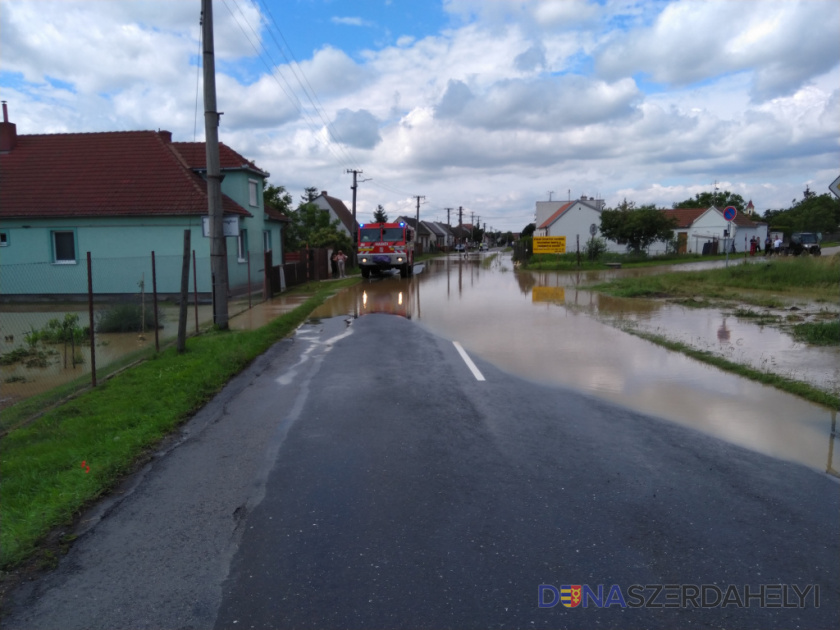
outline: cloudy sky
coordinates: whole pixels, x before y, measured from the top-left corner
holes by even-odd
[[[466,220],[476,216],[489,228],[518,231],[534,218],[535,201],[597,195],[611,207],[625,199],[665,207],[716,186],[752,199],[758,211],[787,207],[807,186],[821,194],[840,172],[840,3],[836,0],[441,0],[214,0],[218,109],[223,112],[220,139],[270,172],[270,182],[288,187],[297,200],[309,185],[351,202],[349,169],[360,169],[358,220],[369,220],[378,203],[392,216],[415,211],[414,195],[425,196],[420,217],[446,221],[446,207],[464,207]],[[200,0],[0,0],[0,93],[20,134],[168,129],[177,141],[203,140],[199,39]]]

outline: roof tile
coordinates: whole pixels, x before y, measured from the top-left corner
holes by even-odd
[[[0,155],[0,217],[13,218],[172,215],[202,215],[207,213],[208,205],[205,181],[188,167],[166,139],[168,132],[130,131],[122,132],[82,133],[39,135],[18,135],[15,149]],[[223,194],[223,209],[225,213],[251,216],[247,210]]]

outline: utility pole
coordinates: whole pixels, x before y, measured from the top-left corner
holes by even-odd
[[[354,255],[353,259],[355,260],[355,254],[358,245],[357,241],[358,235],[358,231],[356,228],[356,211],[357,185],[357,176],[363,173],[363,170],[350,169],[346,169],[346,173],[353,173],[353,184],[351,188],[353,192],[352,197],[352,207],[353,229],[353,233],[352,238]]]
[[[555,192],[550,190],[549,192],[548,190],[549,197],[548,202],[552,201],[552,194]]]
[[[420,228],[419,220],[419,216],[420,202],[421,198],[425,200],[425,196],[420,196],[415,196],[416,202],[416,215],[415,238],[415,256],[419,254],[419,226]]]
[[[210,244],[214,323],[217,328],[224,330],[228,329],[228,277],[226,245],[223,226],[223,212],[221,192],[222,177],[220,167],[218,132],[220,113],[216,111],[216,94],[213,25],[212,0],[202,0],[202,34],[204,42],[203,61],[205,120],[205,136],[207,171],[208,210],[210,229]]]

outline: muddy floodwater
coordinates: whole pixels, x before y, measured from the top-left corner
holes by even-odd
[[[621,274],[655,273],[662,270],[611,270],[607,272],[515,272],[509,255],[498,255],[487,263],[487,254],[430,260],[410,280],[391,275],[370,279],[335,296],[313,313],[313,317],[362,316],[371,312],[388,312],[407,317],[438,335],[461,343],[467,351],[513,374],[544,383],[566,386],[701,431],[768,455],[793,461],[838,476],[840,440],[836,439],[837,412],[702,363],[629,334],[622,327],[633,326],[710,349],[739,362],[774,371],[836,391],[840,380],[840,349],[811,348],[794,342],[787,333],[714,309],[690,309],[657,301],[613,298],[579,288],[596,281]],[[696,265],[682,265],[674,269],[698,269]]]

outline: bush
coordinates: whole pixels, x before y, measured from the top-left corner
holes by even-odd
[[[96,331],[101,333],[114,332],[137,332],[154,329],[154,315],[152,307],[143,309],[140,304],[123,303],[114,305],[104,311],[98,312],[96,316]],[[164,316],[158,309],[158,316],[159,328],[162,328],[161,322]]]
[[[597,261],[607,250],[607,245],[606,240],[592,236],[587,242],[585,248],[585,254],[590,261]]]

